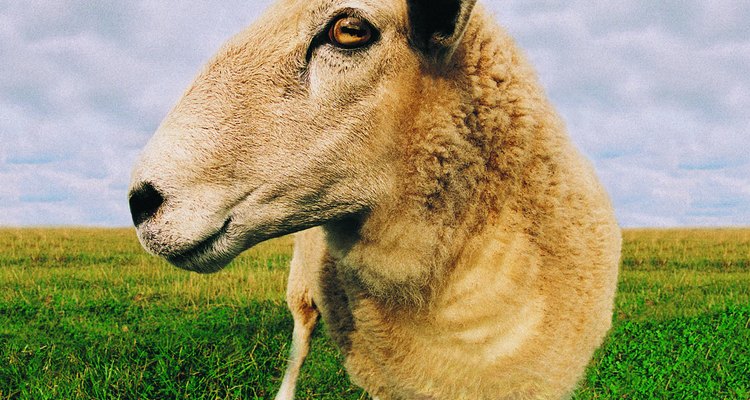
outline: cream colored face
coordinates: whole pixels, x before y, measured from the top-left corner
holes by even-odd
[[[389,193],[400,156],[396,139],[408,119],[407,109],[414,103],[413,89],[419,79],[420,57],[409,44],[405,1],[368,0],[286,0],[278,3],[253,25],[229,41],[199,75],[149,142],[133,171],[131,187],[131,206],[140,239],[146,249],[181,267],[202,272],[218,270],[246,248],[267,239],[339,219],[365,213]]]

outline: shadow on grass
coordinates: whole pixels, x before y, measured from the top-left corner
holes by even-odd
[[[622,321],[617,323],[603,347],[598,353],[575,399],[598,398],[602,399],[631,398],[718,399],[722,398],[741,399],[750,398],[750,305],[729,307],[724,311],[687,318],[678,318],[661,321],[648,321],[640,322]]]
[[[292,319],[284,305],[270,302],[257,302],[245,307],[213,306],[206,308],[180,308],[155,305],[126,305],[101,301],[96,303],[61,306],[53,302],[49,304],[26,305],[21,302],[0,306],[0,337],[2,341],[2,358],[0,362],[0,398],[96,398],[100,399],[131,398],[147,399],[152,398],[273,398],[285,365],[292,328]],[[306,365],[299,398],[361,399],[361,392],[352,387],[340,365],[338,353],[319,330],[315,334],[313,355]]]
[[[231,398],[261,399],[272,398],[282,376],[291,336],[292,320],[284,304],[257,301],[245,307],[214,305],[202,308],[108,301],[77,303],[54,298],[37,304],[16,303],[0,305],[0,338],[2,342],[0,365],[0,397],[29,399],[62,398],[216,399]],[[619,321],[596,358],[576,395],[576,399],[642,398],[750,398],[750,306],[733,306],[722,312],[693,317],[641,322]],[[365,399],[362,392],[351,385],[341,365],[340,355],[319,327],[314,337],[312,354],[303,371],[299,399]]]

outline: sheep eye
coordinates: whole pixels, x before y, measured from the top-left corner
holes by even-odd
[[[374,40],[376,33],[374,27],[368,22],[361,18],[349,16],[345,16],[336,20],[329,29],[328,35],[331,43],[338,47],[348,49],[360,48],[369,44]]]

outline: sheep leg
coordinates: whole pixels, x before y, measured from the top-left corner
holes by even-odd
[[[294,321],[292,344],[289,361],[287,367],[280,390],[274,400],[293,400],[295,395],[296,385],[302,365],[309,351],[312,333],[319,317],[319,312],[314,305],[304,301],[300,301],[290,308],[292,312]]]

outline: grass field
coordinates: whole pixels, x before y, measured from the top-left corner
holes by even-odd
[[[272,398],[284,368],[293,323],[283,301],[287,268],[292,246],[291,238],[276,239],[248,251],[220,273],[205,276],[184,272],[142,252],[132,230],[74,229],[0,229],[0,399],[177,399]],[[591,364],[575,399],[750,399],[750,230],[731,229],[723,230],[626,230],[623,257],[613,330]],[[317,329],[312,355],[303,372],[299,399],[363,399],[368,397],[350,384],[340,364],[340,357],[321,329]]]

